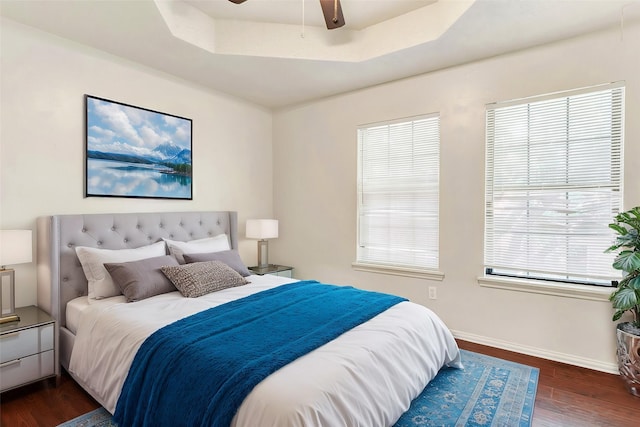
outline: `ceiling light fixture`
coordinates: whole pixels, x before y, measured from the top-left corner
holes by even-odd
[[[339,0],[320,0],[320,2],[323,12],[327,28],[328,29],[333,29],[341,27],[345,25],[345,22],[340,2]]]
[[[327,29],[333,29],[341,27],[345,25],[345,22],[341,6],[340,0],[319,0],[322,8],[325,21]],[[240,4],[247,0],[228,0],[231,2],[236,4]]]

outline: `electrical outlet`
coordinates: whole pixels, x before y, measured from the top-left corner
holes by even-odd
[[[437,299],[436,287],[432,286],[428,288],[428,298],[433,300]]]

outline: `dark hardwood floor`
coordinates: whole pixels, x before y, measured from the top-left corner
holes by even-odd
[[[544,426],[583,427],[592,426],[615,427],[640,426],[640,399],[629,394],[618,376],[604,373],[463,341],[458,341],[461,348],[540,368],[540,376],[533,417],[533,426]],[[59,385],[55,388],[55,381],[45,381],[1,394],[1,411],[0,424],[7,427],[53,427],[61,423],[99,407],[97,403],[88,395],[65,373],[59,380]]]
[[[469,342],[457,340],[460,348],[540,368],[539,380],[533,416],[532,426],[537,427],[585,427],[589,426],[616,427],[640,427],[640,398],[632,395],[628,392],[619,376],[517,353],[485,346]]]

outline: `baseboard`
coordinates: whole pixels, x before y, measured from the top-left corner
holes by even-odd
[[[618,375],[619,373],[617,364],[604,362],[574,355],[551,351],[534,347],[525,346],[520,344],[464,332],[453,330],[451,331],[455,338],[480,344],[542,358],[599,371]]]

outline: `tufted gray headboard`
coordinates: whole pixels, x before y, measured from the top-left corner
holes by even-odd
[[[107,249],[118,249],[135,248],[156,242],[163,238],[185,241],[213,236],[223,233],[228,234],[232,248],[238,249],[237,230],[237,213],[230,211],[212,212],[129,213],[46,216],[38,218],[37,249],[38,291],[38,306],[50,314],[57,322],[56,342],[59,336],[60,363],[67,368],[74,336],[65,326],[66,305],[71,299],[88,294],[86,278],[75,252],[75,246],[86,246]]]

